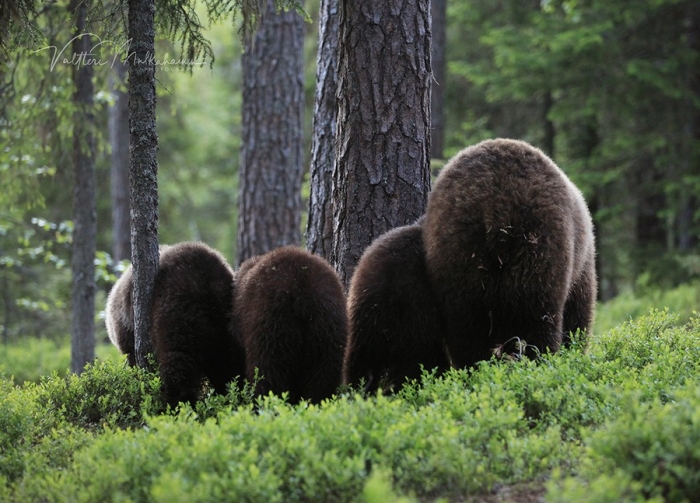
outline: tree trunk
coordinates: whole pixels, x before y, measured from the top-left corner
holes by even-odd
[[[247,41],[243,61],[243,134],[241,150],[237,258],[239,264],[250,257],[264,253],[280,246],[300,243],[301,227],[301,188],[303,173],[303,46],[304,22],[301,16],[293,11],[276,13],[274,0],[266,0],[266,9],[257,33]]]
[[[665,193],[662,188],[665,175],[655,164],[655,160],[649,152],[640,152],[630,168],[628,181],[629,192],[634,196],[634,239],[632,257],[635,277],[649,271],[652,264],[658,260],[667,249],[667,234],[669,230],[662,215],[668,206]]]
[[[556,132],[554,122],[549,118],[549,114],[554,104],[552,93],[549,89],[544,93],[542,108],[542,116],[544,136],[543,141],[543,150],[550,158],[554,158],[555,152],[555,136]]]
[[[129,207],[129,116],[128,93],[124,86],[126,82],[127,66],[117,57],[115,61],[113,70],[109,76],[109,86],[114,102],[109,111],[109,139],[111,147],[111,197],[113,248],[113,260],[118,261],[131,258],[130,216]]]
[[[341,0],[338,84],[338,111],[336,149],[336,167],[333,180],[334,230],[331,260],[346,286],[363,251],[374,239],[392,228],[413,222],[424,213],[429,187],[431,70],[430,63],[430,8],[428,0],[381,2],[373,0]]]
[[[155,0],[129,0],[128,35],[131,40],[129,66],[130,183],[131,239],[134,290],[133,297],[136,365],[143,367],[148,366],[148,354],[152,352],[150,336],[150,314],[152,303],[154,281],[159,262],[158,241],[158,222],[157,151],[156,112],[154,25]]]
[[[93,129],[95,125],[93,106],[93,65],[83,65],[73,66],[74,95],[73,100],[75,106],[73,138],[74,186],[73,195],[73,219],[74,225],[72,251],[72,314],[71,343],[71,370],[76,373],[81,373],[87,363],[93,361],[95,356],[95,292],[96,212],[95,144]],[[91,37],[87,35],[86,24],[87,4],[78,0],[73,0],[70,5],[70,10],[76,22],[75,35],[86,34],[73,40],[72,47],[74,54],[89,54],[92,47]]]
[[[335,157],[334,145],[336,134],[337,102],[336,96],[337,80],[339,22],[338,0],[321,0],[319,18],[319,43],[317,56],[316,89],[312,133],[309,210],[306,237],[308,250],[330,260],[332,246],[333,226],[332,188]]]
[[[444,96],[446,85],[446,59],[445,55],[446,45],[446,8],[447,0],[431,0],[432,24],[432,62],[433,78],[431,108],[431,159],[444,159],[444,132],[445,128],[444,111]]]
[[[691,190],[684,190],[682,196],[682,203],[678,221],[679,233],[678,246],[679,250],[687,252],[697,247],[699,235],[695,217],[700,205],[700,198]],[[693,54],[693,64],[689,69],[689,89],[695,101],[700,99],[700,66],[699,62],[700,54],[700,3],[692,2],[689,7],[686,24],[686,31],[688,47]],[[689,122],[689,138],[687,150],[688,168],[686,177],[696,181],[700,179],[700,110],[693,104],[693,100],[689,100],[688,109],[692,115]]]

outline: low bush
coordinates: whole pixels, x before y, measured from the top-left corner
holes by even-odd
[[[700,501],[700,392],[697,381],[674,392],[670,401],[665,402],[659,399],[639,405],[637,396],[629,395],[619,417],[592,434],[587,440],[586,452],[576,476],[563,478],[556,476],[550,484],[548,501],[554,502],[657,501],[689,502]]]
[[[41,379],[39,384],[26,386],[34,392],[34,399],[40,408],[59,423],[66,423],[87,429],[104,427],[117,428],[131,428],[143,425],[146,415],[162,411],[164,406],[160,398],[160,380],[156,375],[138,367],[127,367],[124,362],[107,361],[87,365],[82,375],[71,374],[63,378],[56,374]]]
[[[487,361],[470,370],[452,370],[440,376],[425,372],[421,383],[411,383],[394,395],[363,396],[350,390],[319,405],[303,403],[293,407],[277,396],[253,400],[249,387],[241,394],[234,387],[227,396],[208,396],[193,409],[184,405],[176,411],[164,411],[158,397],[160,380],[154,375],[110,361],[89,367],[81,376],[54,376],[19,387],[5,378],[0,390],[9,397],[0,406],[0,496],[3,501],[286,501],[376,501],[385,498],[408,501],[441,498],[470,501],[510,487],[526,488],[531,485],[538,497],[546,485],[549,501],[694,501],[698,499],[700,395],[700,321],[694,319],[684,325],[666,311],[655,311],[590,339],[587,345],[577,337],[572,347],[534,361]]]
[[[137,428],[145,425],[146,415],[162,411],[163,405],[159,398],[160,382],[158,377],[141,369],[131,368],[115,362],[104,362],[87,366],[83,374],[63,377],[56,372],[50,376],[44,376],[39,383],[28,382],[18,387],[11,378],[0,378],[0,389],[3,399],[0,404],[0,479],[4,490],[16,483],[21,491],[43,487],[37,475],[67,468],[72,460],[72,454],[105,428]]]
[[[609,301],[598,305],[595,319],[594,332],[598,334],[604,334],[617,327],[624,322],[640,318],[654,308],[662,309],[667,308],[678,316],[678,324],[683,324],[687,322],[700,305],[700,283],[693,283],[682,284],[672,289],[664,290],[641,284],[633,291],[626,291]]]

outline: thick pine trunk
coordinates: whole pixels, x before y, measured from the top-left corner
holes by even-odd
[[[134,289],[133,293],[136,365],[143,367],[148,366],[147,355],[153,351],[150,336],[150,313],[152,302],[154,281],[159,262],[158,241],[158,223],[157,152],[156,109],[154,28],[155,0],[129,0],[128,36],[131,40],[129,66],[130,187],[131,225],[131,241]]]
[[[424,213],[429,187],[431,70],[430,63],[430,6],[428,0],[383,2],[372,0],[341,0],[338,84],[338,114],[333,196],[334,212],[334,231],[331,261],[339,272],[346,286],[363,251],[374,239],[392,228],[413,222]]]
[[[304,19],[294,11],[276,13],[273,0],[267,0],[266,10],[258,30],[251,40],[247,41],[243,61],[243,134],[241,150],[237,252],[238,265],[250,257],[261,254],[283,245],[299,244],[301,235],[301,188],[303,172],[303,45]]]
[[[330,260],[332,246],[333,226],[332,187],[335,158],[335,147],[337,108],[336,90],[337,86],[338,46],[339,23],[338,0],[321,0],[319,19],[319,41],[317,57],[316,88],[312,133],[309,210],[306,234],[307,248],[312,252]]]
[[[93,107],[93,67],[89,65],[78,65],[73,68],[74,91],[73,100],[75,106],[73,140],[74,185],[73,196],[73,219],[74,225],[72,251],[72,317],[71,370],[76,373],[81,373],[87,363],[93,361],[95,356],[95,267],[94,263],[96,247],[96,191],[94,126],[95,122]],[[87,7],[85,3],[75,0],[69,5],[76,22],[76,35],[87,33],[86,22]],[[72,45],[73,54],[89,53],[92,46],[90,35],[74,38]]]
[[[115,103],[109,108],[109,137],[111,149],[111,165],[110,169],[111,181],[111,196],[113,248],[113,260],[118,261],[131,258],[130,216],[129,205],[129,119],[128,92],[125,87],[128,67],[117,58],[109,78],[110,91]]]

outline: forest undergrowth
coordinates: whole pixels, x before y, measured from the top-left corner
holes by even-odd
[[[248,389],[223,396],[207,396],[194,410],[185,405],[178,411],[164,411],[159,396],[159,378],[142,370],[126,367],[121,359],[108,358],[89,367],[81,376],[55,373],[20,385],[4,370],[0,390],[0,501],[90,502],[97,501],[254,501],[524,501],[566,502],[571,501],[700,501],[700,319],[695,315],[686,320],[667,310],[653,310],[591,338],[587,348],[579,337],[572,347],[534,361],[488,361],[472,371],[453,370],[441,376],[425,373],[422,384],[412,383],[396,394],[364,396],[350,389],[317,406],[304,403],[292,407],[276,396],[254,401]]]

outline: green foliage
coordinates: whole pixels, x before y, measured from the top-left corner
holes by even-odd
[[[12,3],[7,3],[0,11],[0,50],[6,50],[10,47],[24,43],[26,43],[34,38],[38,38],[38,31],[32,20],[36,17],[36,7],[35,0],[18,0]]]
[[[21,475],[23,467],[22,448],[25,444],[24,438],[32,427],[33,411],[36,406],[14,387],[13,382],[3,379],[0,383],[0,393],[3,399],[0,403],[0,457],[0,483],[3,479],[7,481],[14,480]]]
[[[544,145],[546,120],[554,126],[554,156],[595,205],[602,290],[613,292],[635,285],[635,290],[599,307],[596,327],[586,350],[583,342],[534,362],[485,362],[472,371],[452,371],[443,376],[430,375],[393,396],[364,397],[348,392],[320,406],[291,406],[273,397],[253,403],[249,389],[206,398],[194,407],[162,415],[157,377],[124,366],[111,346],[98,345],[98,355],[111,361],[90,367],[82,376],[68,376],[69,351],[62,341],[67,331],[69,216],[71,121],[72,116],[70,66],[58,64],[48,75],[49,52],[14,53],[0,71],[4,92],[0,115],[0,324],[6,344],[0,346],[0,367],[15,380],[0,379],[0,501],[225,501],[373,501],[477,497],[502,486],[538,484],[554,473],[548,487],[550,501],[697,500],[697,454],[699,324],[690,314],[698,306],[697,283],[662,292],[656,285],[674,285],[698,275],[697,256],[677,254],[680,233],[697,240],[697,221],[683,231],[678,219],[698,190],[698,176],[685,168],[697,165],[686,131],[697,111],[697,98],[689,95],[685,73],[698,65],[682,35],[689,2],[672,0],[616,3],[596,1],[491,2],[475,1],[449,4],[448,153],[490,136],[512,136]],[[201,238],[228,253],[235,234],[235,174],[238,158],[240,47],[229,25],[217,24],[206,30],[203,12],[188,0],[174,3],[175,16],[158,9],[175,46],[159,42],[159,53],[182,51],[185,58],[217,60],[213,69],[187,73],[159,68],[160,201],[162,242]],[[647,211],[663,224],[665,241],[638,247],[638,213]],[[56,9],[41,27],[47,45],[64,45],[69,24]],[[106,285],[115,279],[110,256],[98,254],[98,276]],[[208,14],[228,15],[234,2],[207,2]],[[642,317],[653,306],[670,308],[678,317],[659,310]],[[661,196],[662,207],[646,208],[647,202]],[[98,89],[104,89],[105,74],[98,75]]]
[[[160,384],[159,378],[138,367],[133,368],[125,366],[124,362],[107,361],[88,365],[80,376],[72,373],[61,379],[56,375],[43,378],[37,387],[36,400],[40,407],[50,412],[61,421],[85,428],[91,428],[101,426],[126,428],[142,425],[144,414],[156,412],[164,408],[159,396]]]
[[[667,308],[680,317],[678,321],[681,325],[687,322],[700,305],[700,286],[697,282],[680,285],[672,289],[664,290],[654,287],[646,286],[642,276],[638,281],[638,286],[636,290],[629,290],[622,293],[613,299],[597,306],[594,333],[603,334],[624,322],[638,318],[654,307]]]
[[[19,2],[16,11],[0,13],[0,39],[6,35],[11,43],[4,55],[0,76],[3,98],[0,108],[0,334],[5,342],[25,336],[61,337],[70,331],[70,274],[63,266],[70,260],[71,202],[73,127],[73,88],[70,40],[72,23],[67,0],[46,3],[38,13],[24,8],[32,3]],[[156,13],[159,41],[157,46],[159,107],[161,239],[165,242],[202,239],[231,256],[235,233],[236,170],[238,154],[239,101],[235,88],[240,75],[239,55],[242,51],[229,17],[241,13],[246,31],[254,28],[257,21],[254,13],[264,4],[258,0],[208,0],[204,2],[158,0]],[[103,42],[95,46],[95,103],[98,185],[98,249],[109,250],[109,190],[107,134],[107,106],[112,100],[107,88],[107,80],[114,52],[125,47],[126,0],[108,3],[89,1],[88,28]],[[109,258],[104,251],[98,254],[98,288],[113,280]],[[278,0],[277,8],[294,9],[304,15],[299,1]],[[213,64],[215,54],[218,59],[216,68],[204,68],[207,61]],[[25,27],[32,27],[33,39],[26,38]]]
[[[685,0],[661,0],[632,2],[578,1],[525,2],[516,0],[497,2],[478,0],[452,3],[448,6],[446,131],[447,151],[452,153],[487,136],[522,138],[543,148],[585,192],[596,220],[601,293],[606,300],[633,284],[638,275],[648,273],[653,284],[669,288],[694,277],[678,263],[700,236],[697,199],[700,178],[692,166],[697,166],[698,140],[686,133],[700,111],[696,87],[682,74],[700,63],[687,22],[693,17],[693,3]]]
[[[233,17],[234,21],[240,16],[241,20],[239,32],[243,39],[248,38],[257,28],[264,13],[267,6],[267,2],[260,0],[204,0],[208,10],[209,19],[217,20],[223,17]],[[275,5],[277,10],[293,10],[305,17],[307,21],[310,21],[303,7],[303,2],[296,0],[275,0]]]
[[[697,501],[700,497],[700,433],[700,394],[696,381],[675,391],[669,403],[658,399],[638,407],[634,396],[630,396],[619,417],[591,436],[587,443],[587,452],[575,477],[555,478],[550,484],[550,493],[548,501],[579,501],[584,502],[623,501]]]
[[[64,376],[68,373],[70,366],[70,346],[63,341],[59,342],[37,338],[23,338],[15,343],[0,345],[0,367],[7,373],[13,376],[15,381],[20,384],[29,381],[38,382],[42,376],[50,375],[55,372],[60,375]]]
[[[43,376],[55,374],[61,377],[67,376],[70,368],[70,345],[64,337],[56,340],[28,337],[24,337],[13,343],[0,345],[0,368],[5,374],[13,376],[16,383],[34,382],[38,383]],[[96,353],[98,360],[104,360],[117,361],[122,359],[114,345],[104,343],[96,345]]]
[[[217,63],[212,69],[200,68],[190,74],[173,68],[164,68],[159,77],[163,84],[158,94],[160,223],[159,240],[169,244],[186,240],[202,240],[217,248],[228,257],[232,257],[236,231],[235,207],[238,189],[237,172],[240,138],[240,62],[237,57],[241,51],[235,34],[228,23],[219,23],[211,26],[208,32],[214,41],[212,47],[217,57]]]
[[[392,485],[392,481],[393,477],[391,473],[381,469],[377,469],[372,472],[365,483],[362,494],[364,501],[368,503],[384,503],[388,502],[399,503],[410,503],[417,500],[403,496],[397,496],[394,491]]]
[[[430,500],[440,497],[459,500],[487,494],[499,487],[539,487],[553,474],[547,486],[551,501],[697,500],[697,426],[700,396],[696,390],[700,373],[700,319],[679,326],[678,317],[658,309],[587,341],[575,336],[573,346],[535,361],[489,361],[472,370],[453,370],[441,376],[425,372],[421,384],[411,383],[396,394],[363,397],[350,391],[318,405],[291,405],[274,396],[253,401],[250,386],[241,392],[234,385],[227,396],[208,396],[193,409],[186,405],[174,413],[161,414],[157,376],[109,362],[90,367],[80,376],[61,377],[54,375],[21,388],[0,380],[6,399],[0,406],[1,445],[4,454],[0,463],[0,493],[10,501],[224,501],[393,501]]]
[[[121,363],[107,362],[101,364],[88,366],[81,376],[71,375],[64,378],[55,373],[42,379],[40,383],[28,383],[21,387],[15,386],[13,381],[5,378],[0,379],[0,390],[4,399],[0,402],[0,493],[9,495],[2,501],[38,501],[56,484],[55,476],[71,465],[74,453],[87,446],[103,428],[123,429],[141,427],[145,421],[145,415],[162,411],[163,405],[159,402],[160,378],[139,369],[126,367]],[[58,496],[59,501],[66,500]]]

